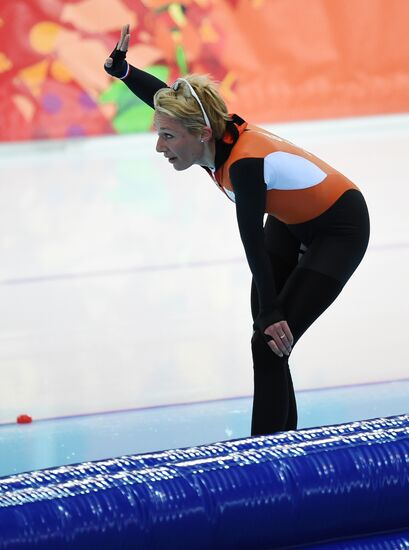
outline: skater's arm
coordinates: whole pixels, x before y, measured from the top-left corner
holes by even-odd
[[[246,256],[258,294],[259,312],[254,322],[254,330],[258,329],[266,338],[272,350],[279,355],[290,353],[293,337],[279,305],[274,280],[273,268],[265,245],[264,232],[264,220],[266,196],[266,185],[264,181],[264,158],[245,158],[234,163],[230,169],[230,175],[235,195],[237,221]],[[284,333],[287,337],[284,344],[281,337]]]

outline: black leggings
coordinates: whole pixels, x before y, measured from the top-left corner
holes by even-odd
[[[269,215],[265,225],[265,243],[271,260],[280,307],[294,337],[294,345],[308,328],[328,307],[335,299],[362,259],[367,247],[369,236],[369,217],[363,195],[355,189],[345,192],[332,207],[319,217],[303,224],[287,225]],[[287,356],[280,357],[273,353],[262,334],[257,330],[251,339],[254,373],[254,395],[251,434],[256,435],[270,434],[279,431],[297,429],[297,406]],[[251,296],[252,315],[254,320],[258,313],[258,300],[256,288],[253,282]]]

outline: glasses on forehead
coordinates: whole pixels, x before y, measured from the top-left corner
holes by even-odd
[[[204,108],[202,103],[199,98],[197,94],[191,85],[186,79],[182,78],[178,78],[172,85],[171,88],[175,91],[178,89],[180,81],[186,83],[191,93],[191,94],[196,100],[202,112],[206,124],[210,129],[211,127],[210,121],[209,119]]]

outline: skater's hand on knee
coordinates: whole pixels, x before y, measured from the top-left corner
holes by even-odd
[[[275,323],[269,326],[265,329],[264,334],[267,338],[271,338],[267,343],[274,353],[280,357],[283,357],[283,355],[289,356],[292,350],[292,346],[294,342],[293,336],[287,322],[283,320]]]

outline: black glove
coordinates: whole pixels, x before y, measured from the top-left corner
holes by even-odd
[[[119,78],[123,78],[127,75],[128,71],[128,64],[126,60],[126,51],[122,51],[117,49],[118,43],[115,49],[114,49],[109,58],[105,61],[104,68],[106,72],[112,76]]]

